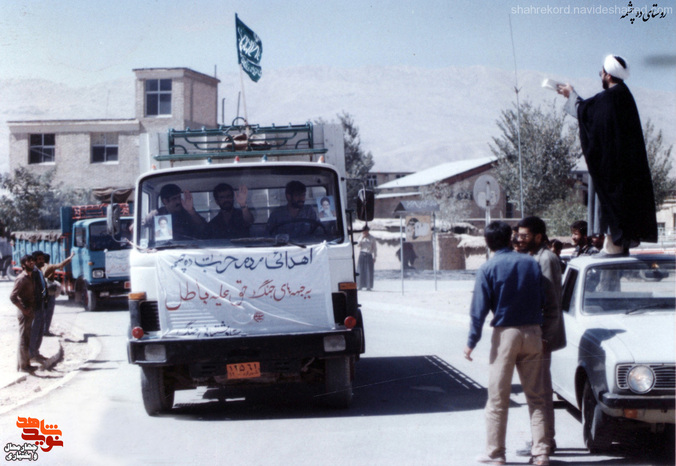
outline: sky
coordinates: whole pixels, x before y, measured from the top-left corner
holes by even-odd
[[[676,92],[676,0],[579,1],[385,0],[245,0],[0,0],[0,79],[40,78],[82,86],[117,79],[128,79],[134,68],[187,67],[209,75],[238,72],[234,30],[235,12],[263,41],[262,80],[279,68],[319,66],[346,68],[377,66],[407,66],[434,69],[481,66],[511,70],[533,70],[576,79],[597,77],[607,53],[622,55],[630,63],[631,86]]]

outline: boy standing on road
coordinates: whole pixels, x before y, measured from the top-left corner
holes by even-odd
[[[508,224],[496,220],[487,226],[484,235],[488,247],[494,254],[477,272],[470,313],[471,321],[469,337],[464,352],[465,358],[471,361],[471,354],[481,337],[482,328],[488,312],[492,311],[494,316],[490,323],[493,328],[489,364],[488,399],[485,410],[487,429],[487,450],[485,455],[477,459],[480,463],[505,465],[505,449],[507,418],[513,372],[516,366],[529,409],[533,442],[533,464],[540,465],[549,465],[549,447],[546,442],[544,415],[544,401],[541,372],[542,344],[542,306],[541,273],[537,262],[530,256],[513,251],[510,247],[512,230]]]

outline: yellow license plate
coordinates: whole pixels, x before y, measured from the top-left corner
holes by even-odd
[[[260,368],[260,362],[246,362],[248,363],[228,364],[227,367],[227,371],[228,379],[239,379],[261,377]]]

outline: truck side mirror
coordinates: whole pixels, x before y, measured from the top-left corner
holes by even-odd
[[[357,206],[357,216],[359,220],[368,222],[373,220],[374,216],[375,195],[373,190],[363,189],[359,189],[357,198],[356,202]]]
[[[107,231],[114,239],[118,239],[120,235],[120,206],[117,204],[109,204],[106,208],[106,219]]]

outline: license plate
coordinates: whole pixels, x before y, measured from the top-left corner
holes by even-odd
[[[228,379],[239,379],[260,377],[260,362],[246,362],[248,363],[228,364],[227,367],[227,371]]]

